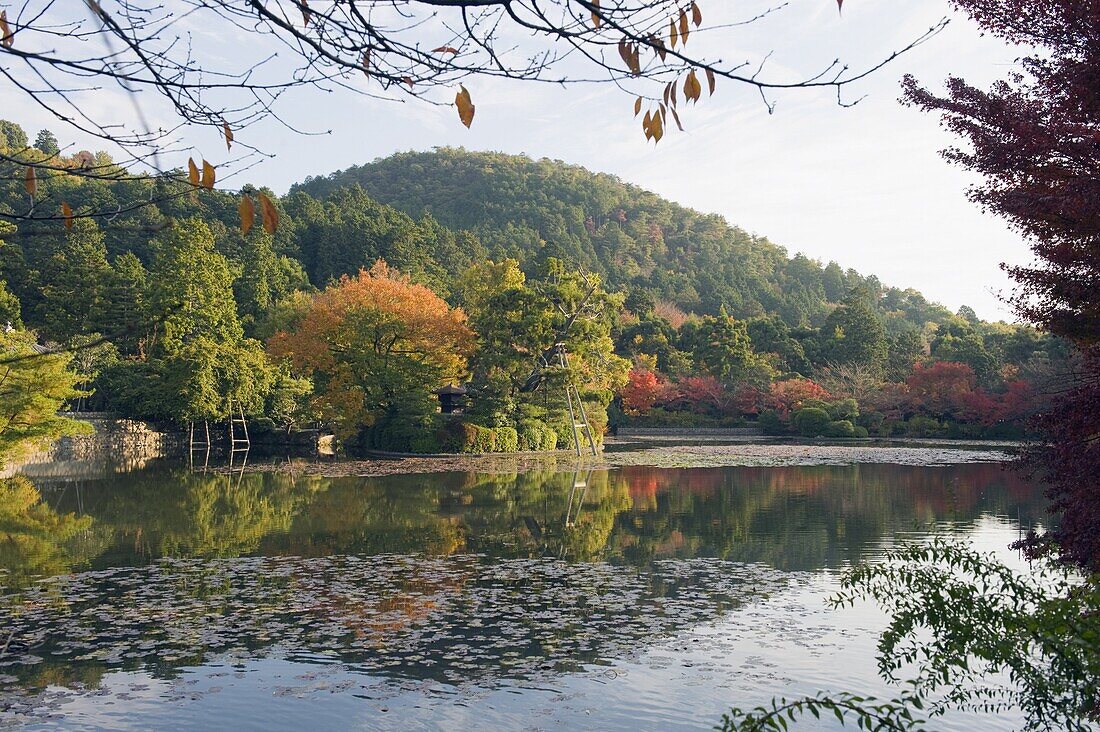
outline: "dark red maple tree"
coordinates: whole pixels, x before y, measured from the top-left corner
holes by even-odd
[[[1038,419],[1049,438],[1030,451],[1024,462],[1046,480],[1059,525],[1041,538],[1033,536],[1028,546],[1033,552],[1055,546],[1064,560],[1100,572],[1100,0],[951,0],[987,32],[1026,49],[1014,72],[984,91],[955,76],[947,79],[945,94],[931,93],[910,76],[904,80],[904,101],[925,110],[941,113],[946,126],[968,142],[967,147],[944,151],[947,159],[983,175],[983,183],[970,191],[971,199],[989,211],[1005,218],[1030,240],[1036,259],[1032,265],[1005,267],[1019,285],[1013,301],[1024,318],[1075,343],[1081,356],[1072,378],[1059,389],[1060,394]]]

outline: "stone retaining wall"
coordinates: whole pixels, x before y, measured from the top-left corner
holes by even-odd
[[[713,428],[707,427],[690,428],[680,427],[620,427],[617,432],[617,437],[671,436],[681,436],[685,437],[700,436],[756,437],[765,435],[760,427],[734,427],[725,428],[717,427]]]

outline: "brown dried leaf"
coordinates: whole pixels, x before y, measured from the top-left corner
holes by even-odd
[[[207,190],[212,190],[215,183],[216,175],[215,168],[204,159],[202,166],[202,170],[201,187]]]
[[[273,235],[276,232],[279,225],[279,215],[277,210],[265,194],[259,192],[258,196],[260,204],[263,227],[266,232]]]
[[[311,12],[308,4],[308,0],[300,0],[300,7],[303,18],[303,26],[307,28],[311,21]]]
[[[685,11],[681,11],[679,18],[679,28],[681,40],[681,44],[686,44],[688,40],[690,28],[687,14]]]
[[[231,145],[234,139],[233,133],[228,123],[223,121],[223,131],[227,146],[227,151],[231,149]]]
[[[600,0],[590,0],[593,7],[591,14],[593,24],[594,28],[599,29],[601,26],[602,20],[599,14]]]
[[[638,96],[636,100],[634,106],[634,116],[637,117],[641,110],[642,105],[643,101],[642,97]]]
[[[654,115],[652,121],[652,135],[655,143],[659,143],[664,134],[664,126],[660,115]]]
[[[678,34],[675,19],[670,19],[670,31],[669,29],[670,46],[673,50],[676,47],[678,39]]]
[[[618,41],[618,52],[625,65],[630,66],[631,58],[632,56],[629,43],[625,39]]]
[[[71,230],[73,226],[73,213],[70,205],[66,202],[62,202],[61,207],[63,218],[63,222],[66,229]]]
[[[665,61],[667,54],[667,50],[663,41],[664,40],[652,34],[648,39],[655,52],[662,62]]]
[[[679,117],[675,108],[671,108],[670,110],[673,116],[675,122],[680,131],[685,131],[682,125]]]
[[[696,2],[692,2],[691,7],[692,19],[695,26],[698,27],[701,25],[702,19],[702,14],[700,8]]]
[[[197,187],[200,185],[200,176],[198,168],[193,158],[188,158],[188,180],[191,185]]]
[[[10,49],[14,44],[14,34],[8,23],[6,10],[0,12],[0,46]]]
[[[361,61],[361,66],[365,74],[369,76],[370,74],[370,48],[364,49],[363,55]]]
[[[459,50],[451,46],[442,46],[437,48],[433,49],[432,53],[449,53],[456,56]]]
[[[674,109],[677,105],[677,85],[675,79],[671,84],[671,88],[670,99],[671,105]]]
[[[705,72],[708,83],[709,93],[710,96],[713,96],[716,86],[716,78],[715,74],[713,70],[708,67]]]
[[[37,191],[37,183],[36,172],[34,168],[30,166],[27,166],[25,174],[25,188],[29,196],[34,197]]]
[[[652,115],[650,110],[647,110],[642,122],[642,127],[646,137],[647,141],[652,138]]]
[[[460,84],[460,90],[456,95],[455,102],[461,122],[468,128],[470,128],[475,114],[475,106],[472,102],[471,95],[465,87]]]
[[[241,231],[243,235],[247,235],[251,229],[254,223],[255,213],[255,209],[253,201],[247,194],[243,194],[239,204],[238,209],[240,220]]]

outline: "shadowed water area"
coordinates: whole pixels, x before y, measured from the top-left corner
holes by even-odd
[[[875,640],[884,620],[872,606],[834,611],[824,605],[843,566],[876,557],[890,543],[940,530],[961,534],[1011,559],[1005,547],[1025,528],[1045,519],[1041,491],[995,463],[920,466],[876,464],[661,468],[631,465],[599,470],[324,477],[265,472],[196,472],[176,463],[154,462],[116,472],[58,473],[34,479],[38,493],[8,495],[0,506],[0,646],[0,725],[75,728],[177,729],[510,728],[692,729],[713,726],[728,707],[825,689],[881,694],[889,690],[875,674]],[[959,715],[938,728],[972,729],[975,718]],[[984,729],[1011,728],[1012,715],[981,720]]]

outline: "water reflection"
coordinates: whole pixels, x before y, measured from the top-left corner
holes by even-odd
[[[628,467],[616,470],[498,474],[452,473],[359,478],[305,477],[288,473],[213,472],[156,461],[137,471],[10,482],[0,498],[0,643],[0,723],[64,702],[65,695],[41,695],[44,687],[97,688],[108,671],[130,671],[173,679],[186,669],[239,658],[341,664],[374,676],[478,684],[488,688],[500,680],[540,679],[633,657],[645,649],[768,597],[781,597],[810,572],[866,557],[892,535],[934,523],[964,529],[999,515],[1025,525],[1043,519],[1041,492],[993,463],[930,468],[889,465],[682,469]]]
[[[24,481],[15,482],[0,499],[0,575],[9,586],[19,586],[32,578],[83,569],[144,565],[164,557],[301,556],[476,553],[509,558],[552,556],[577,561],[605,560],[642,566],[657,558],[713,557],[740,562],[763,562],[781,569],[813,570],[863,558],[888,534],[936,522],[966,526],[985,514],[1007,516],[1029,526],[1044,519],[1040,492],[997,464],[970,464],[933,468],[881,465],[754,468],[668,469],[630,467],[609,471],[399,475],[374,478],[319,478],[277,473],[199,473],[165,463],[137,471],[88,480],[39,480],[37,489]]]

